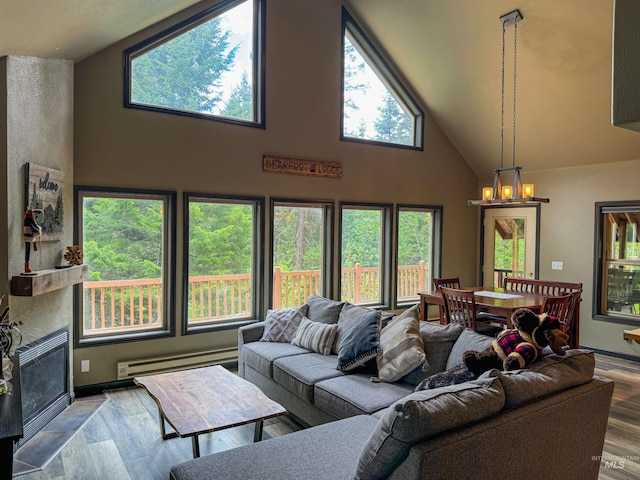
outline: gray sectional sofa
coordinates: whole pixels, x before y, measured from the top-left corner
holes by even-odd
[[[291,434],[188,461],[172,468],[170,475],[172,480],[218,479],[444,479],[482,478],[561,479],[574,478],[597,479],[614,382],[593,375],[595,361],[592,351],[570,349],[564,357],[548,353],[527,369],[508,372],[492,370],[473,380],[457,385],[413,391],[424,378],[459,365],[464,351],[484,349],[493,339],[455,325],[444,326],[418,322],[426,361],[394,382],[374,382],[375,372],[362,368],[346,371],[338,370],[336,350],[325,356],[290,343],[263,341],[265,321],[239,329],[239,375],[261,388],[268,396],[282,404],[295,418],[312,427]],[[306,313],[308,320],[326,323],[340,319],[326,313],[338,303],[317,297]]]

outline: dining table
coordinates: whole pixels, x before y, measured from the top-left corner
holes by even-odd
[[[503,317],[507,328],[512,328],[511,317],[513,312],[520,308],[527,308],[537,313],[541,312],[540,311],[546,295],[540,293],[508,291],[503,288],[483,286],[475,286],[471,287],[461,287],[461,290],[473,291],[475,295],[475,301],[479,312],[486,312],[498,317]],[[420,299],[420,320],[427,320],[427,309],[428,305],[444,305],[444,300],[440,291],[432,291],[418,292]],[[440,323],[446,324],[447,320],[441,317]]]

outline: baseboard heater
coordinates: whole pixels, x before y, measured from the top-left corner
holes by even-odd
[[[133,360],[121,362],[117,362],[117,380],[131,379],[137,376],[149,375],[218,364],[236,362],[238,352],[237,348],[228,348],[213,350],[196,352],[184,354]]]

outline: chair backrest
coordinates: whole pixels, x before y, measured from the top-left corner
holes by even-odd
[[[572,293],[560,296],[546,296],[541,307],[541,312],[545,313],[558,319],[564,327],[566,321],[569,304],[572,298]]]
[[[445,287],[441,287],[441,292],[444,300],[445,314],[449,323],[458,323],[465,327],[477,331],[476,316],[477,310],[474,293],[473,291],[454,289]]]
[[[564,319],[561,319],[562,328],[565,333],[572,334],[573,328],[581,300],[581,291],[575,291],[570,293],[569,292],[570,298],[566,314]],[[577,344],[572,347],[577,349]]]
[[[460,289],[460,282],[459,277],[455,277],[447,278],[433,278],[433,282],[435,291],[439,291],[443,287],[456,289]]]
[[[503,285],[504,289],[508,291],[516,291],[523,292],[538,293],[550,296],[559,296],[576,291],[582,291],[582,283],[576,283],[542,280],[519,278],[509,277],[505,277]]]

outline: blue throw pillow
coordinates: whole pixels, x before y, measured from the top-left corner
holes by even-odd
[[[379,340],[380,323],[381,313],[375,310],[367,309],[369,311],[362,315],[362,311],[358,312],[359,320],[357,323],[350,325],[349,329],[341,333],[338,349],[338,362],[337,369],[343,371],[348,371],[362,365],[382,352]],[[356,307],[360,309],[365,307]]]

